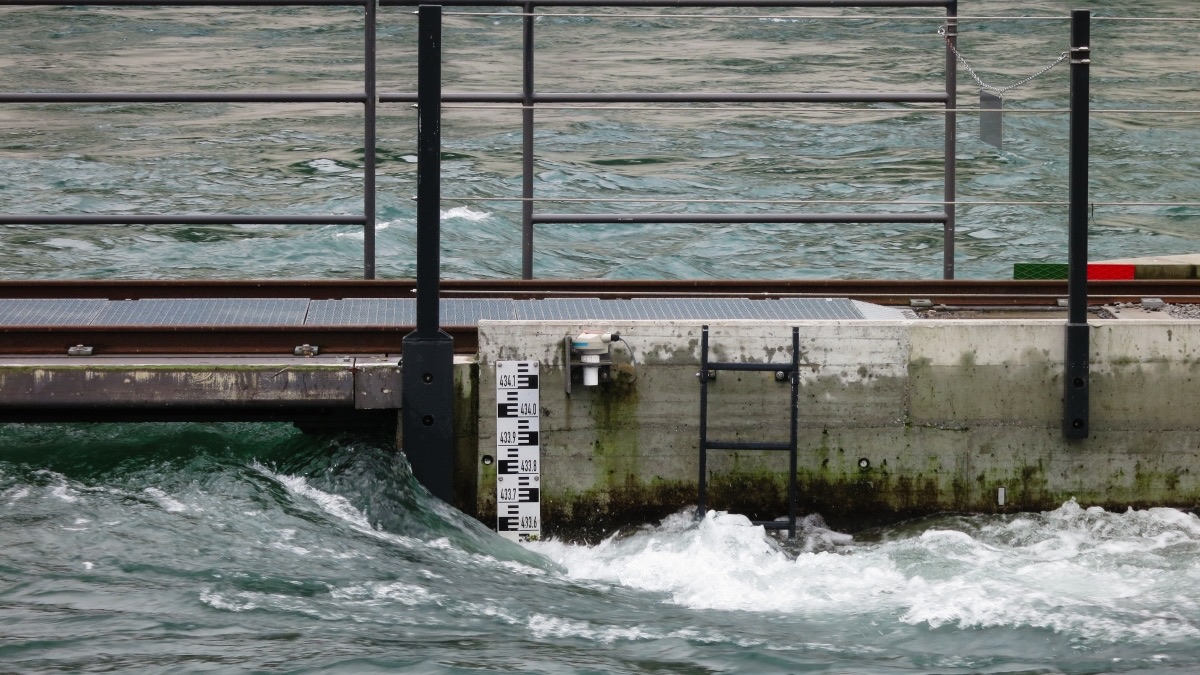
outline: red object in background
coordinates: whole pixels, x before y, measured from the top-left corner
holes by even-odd
[[[1087,280],[1130,280],[1135,279],[1135,265],[1129,264],[1087,264]]]

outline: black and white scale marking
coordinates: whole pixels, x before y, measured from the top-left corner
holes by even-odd
[[[535,361],[500,361],[496,363],[497,515],[497,530],[502,536],[515,541],[537,540],[541,536],[540,492],[540,423],[539,363]]]

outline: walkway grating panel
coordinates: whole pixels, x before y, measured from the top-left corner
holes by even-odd
[[[109,301],[94,299],[0,299],[0,326],[67,326],[90,325],[102,312]]]
[[[865,318],[853,301],[846,299],[825,299],[797,298],[756,300],[736,298],[667,298],[620,300],[604,300],[588,298],[573,299],[551,299],[515,302],[517,318],[523,320],[722,320],[730,319],[795,321],[800,320],[861,320]]]
[[[413,326],[416,321],[415,299],[357,298],[330,300],[242,298],[238,299],[149,299],[120,301],[81,299],[0,299],[0,326],[138,326],[161,327],[210,326],[310,326],[314,327]],[[908,320],[902,310],[845,299],[797,298],[767,299],[723,298],[651,298],[603,300],[596,298],[556,298],[533,300],[451,298],[440,301],[440,321],[444,326],[473,326],[484,320],[560,321],[717,320],[809,321],[814,320]]]
[[[149,299],[108,302],[102,313],[96,319],[93,325],[142,326],[303,326],[310,300],[303,299],[247,298],[243,299]]]
[[[397,325],[410,326],[416,323],[416,308],[414,299],[360,298],[350,298],[338,300],[322,300],[312,301],[306,326],[382,326]],[[439,304],[441,325],[450,326],[476,325],[480,320],[510,320],[515,318],[512,299],[442,299]]]

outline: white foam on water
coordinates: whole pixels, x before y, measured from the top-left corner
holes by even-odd
[[[399,603],[407,606],[430,605],[441,605],[445,599],[443,595],[436,593],[418,585],[396,581],[390,582],[373,582],[331,590],[331,597],[351,600],[382,601],[389,603]]]
[[[203,603],[217,609],[235,612],[241,612],[256,609],[258,606],[244,597],[250,595],[245,593],[237,594],[243,597],[239,600],[209,589],[201,592],[199,597]]]
[[[483,221],[491,217],[491,213],[473,210],[468,207],[455,207],[450,209],[441,211],[440,215],[443,220],[449,220],[456,219],[471,222],[478,222]],[[362,228],[355,228],[351,230],[340,229],[332,234],[336,238],[348,238],[361,240],[365,237]],[[403,220],[381,221],[376,224],[376,231],[378,232],[386,229],[393,225],[405,225],[411,227],[415,227],[415,220]]]
[[[460,605],[461,610],[473,616],[482,616],[497,619],[506,624],[511,625],[516,625],[525,623],[510,612],[495,600],[489,599],[490,602],[486,604],[471,602],[465,602]]]
[[[201,602],[215,609],[233,612],[244,612],[256,610],[263,610],[274,612],[301,614],[325,621],[342,621],[355,619],[350,614],[332,609],[327,605],[308,598],[279,593],[267,593],[252,591],[221,592],[210,587],[202,591],[199,596]]]
[[[448,562],[476,569],[484,568],[500,570],[507,574],[516,574],[528,577],[546,577],[547,571],[523,563],[500,559],[487,555],[469,552],[452,545],[448,538],[441,537],[427,541],[414,537],[396,534],[377,529],[369,521],[365,514],[356,508],[344,497],[322,491],[309,485],[305,478],[276,473],[258,463],[253,463],[252,468],[280,483],[289,493],[308,500],[315,504],[319,509],[345,523],[355,530],[381,540],[406,548],[437,552],[438,556]],[[336,558],[355,557],[362,554],[340,555]]]
[[[305,478],[276,473],[257,463],[252,466],[260,472],[283,485],[288,491],[294,495],[302,497],[314,503],[323,511],[351,525],[358,530],[373,534],[379,534],[369,522],[364,514],[353,506],[346,498],[339,495],[331,494],[309,486]]]
[[[609,645],[617,642],[654,641],[668,639],[676,639],[709,644],[732,644],[745,648],[758,648],[776,651],[793,651],[799,648],[794,644],[778,644],[755,638],[749,638],[742,635],[727,635],[718,631],[704,630],[693,627],[685,627],[668,630],[661,630],[646,624],[624,625],[605,625],[586,620],[554,616],[540,612],[531,614],[523,623],[532,636],[537,639],[556,638],[577,638]]]
[[[305,548],[283,542],[274,542],[270,544],[271,548],[288,552],[298,555],[307,555],[311,552]]]
[[[472,555],[457,549],[447,550],[445,540],[439,539],[427,542],[418,538],[387,532],[374,527],[363,512],[352,505],[349,500],[342,496],[325,492],[309,485],[305,478],[276,473],[258,463],[253,463],[253,468],[283,485],[289,493],[310,501],[327,514],[345,523],[355,530],[381,540],[410,549],[436,550],[446,555],[463,560],[474,559]],[[487,559],[493,563],[498,562],[493,559]]]
[[[29,495],[29,489],[26,487],[20,487],[16,488],[11,488],[3,493],[1,498],[5,500],[7,505],[12,505]]]
[[[148,495],[162,508],[166,511],[174,513],[187,512],[190,508],[178,500],[171,497],[159,488],[151,487],[147,487],[142,491]]]
[[[942,526],[881,543],[852,544],[842,534],[835,551],[788,553],[745,517],[711,512],[699,523],[683,513],[628,537],[613,537],[591,548],[550,541],[527,545],[562,566],[571,580],[599,581],[664,594],[667,602],[695,609],[787,613],[828,618],[862,616],[936,628],[1037,627],[1090,639],[1173,642],[1200,639],[1200,518],[1171,509],[1154,509],[1117,514],[1081,507],[1073,501],[1054,511],[1011,518],[963,520],[962,530]]]
[[[335,160],[324,158],[318,158],[304,163],[309,167],[321,173],[342,173],[351,171],[351,167],[345,166]]]
[[[78,492],[65,485],[54,486],[50,493],[55,497],[65,502],[71,503],[75,503],[79,501]]]
[[[472,222],[477,222],[485,220],[490,217],[490,213],[473,210],[465,206],[460,207],[455,207],[441,212],[442,219],[460,219]]]

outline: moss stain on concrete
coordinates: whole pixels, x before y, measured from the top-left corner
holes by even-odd
[[[455,506],[462,510],[472,509],[478,500],[479,473],[481,466],[478,450],[479,442],[479,366],[473,363],[466,367],[455,367],[453,371],[455,392],[454,402],[455,460],[457,467],[454,474]],[[491,472],[494,485],[494,464],[488,467]]]
[[[597,463],[603,485],[610,490],[622,486],[636,484],[641,473],[639,463],[639,417],[637,408],[640,398],[635,382],[627,374],[617,371],[613,380],[590,389],[591,400],[590,411],[596,435],[593,445],[593,458]]]

